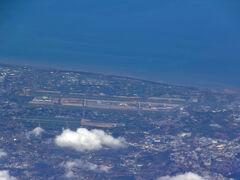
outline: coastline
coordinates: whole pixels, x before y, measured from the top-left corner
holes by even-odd
[[[59,63],[53,62],[46,64],[46,60],[43,61],[39,60],[34,61],[29,59],[25,60],[18,58],[0,57],[0,64],[10,65],[23,66],[27,66],[36,68],[49,70],[50,69],[64,71],[69,71],[89,73],[101,74],[109,76],[117,76],[129,78],[142,80],[154,82],[158,83],[174,85],[181,86],[194,87],[204,89],[211,89],[220,91],[224,91],[226,89],[239,92],[240,90],[240,86],[227,84],[216,80],[211,80],[207,81],[201,80],[201,75],[193,75],[192,76],[175,74],[167,73],[151,72],[156,74],[155,77],[147,75],[144,73],[138,72],[142,70],[137,70],[131,71],[133,70],[122,66],[118,68],[114,67],[112,68],[108,66],[87,65],[73,62],[77,64],[75,66],[71,65],[66,65],[66,61],[60,65],[58,65],[62,63]],[[197,81],[190,79],[195,79],[198,76]]]

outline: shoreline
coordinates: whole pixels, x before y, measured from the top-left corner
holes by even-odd
[[[144,76],[139,75],[139,73],[130,73],[126,71],[125,72],[123,67],[120,67],[119,70],[114,69],[110,70],[109,71],[110,67],[106,68],[97,66],[82,65],[83,68],[80,68],[81,65],[79,63],[75,68],[71,67],[64,67],[64,63],[62,66],[54,65],[55,63],[47,65],[47,64],[36,63],[30,62],[32,60],[27,60],[21,63],[18,62],[22,59],[0,57],[0,64],[5,65],[20,66],[20,67],[24,66],[29,67],[46,70],[72,71],[73,72],[91,73],[108,76],[114,76],[139,80],[148,81],[152,82],[157,83],[172,85],[189,87],[205,89],[210,89],[220,91],[224,91],[227,89],[232,90],[238,92],[240,92],[240,87],[239,87],[235,85],[227,85],[223,83],[215,81],[204,82],[196,83],[191,83],[191,81],[187,80],[171,80],[174,79],[171,75],[167,78],[166,79],[166,74],[162,76],[165,77],[160,80],[158,80],[155,78]],[[41,62],[40,60],[37,62]],[[98,70],[101,69],[103,70]]]

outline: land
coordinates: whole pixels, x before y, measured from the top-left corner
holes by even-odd
[[[173,175],[190,171],[203,176],[207,175],[216,180],[235,178],[239,179],[240,175],[240,95],[231,91],[220,91],[190,87],[178,86],[124,77],[73,71],[69,71],[53,69],[44,69],[27,66],[2,65],[0,67],[0,147],[8,153],[7,157],[0,159],[0,167],[9,171],[19,179],[64,179],[64,170],[60,163],[78,158],[97,164],[102,164],[112,169],[107,173],[91,172],[80,169],[75,170],[84,179],[155,179],[160,176]],[[69,128],[75,130],[80,127],[91,129],[102,129],[116,137],[120,136],[125,138],[128,143],[128,147],[124,149],[111,151],[104,149],[97,152],[81,153],[66,149],[61,149],[52,142],[54,137],[62,132],[62,128]],[[39,126],[47,131],[40,138],[26,138],[26,133]]]

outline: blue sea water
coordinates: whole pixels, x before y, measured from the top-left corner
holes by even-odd
[[[0,62],[46,66],[121,75],[125,75],[162,82],[213,88],[231,88],[240,89],[240,83],[239,79],[240,73],[240,0],[151,0],[120,0],[116,1],[110,0],[27,0],[23,1],[13,0],[1,0],[0,5]]]

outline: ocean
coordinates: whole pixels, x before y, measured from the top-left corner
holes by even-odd
[[[240,1],[234,0],[200,0],[196,1],[188,0],[130,0],[113,1],[105,0],[99,1],[95,0],[71,1],[58,0],[24,1],[0,1],[0,63],[6,63],[25,64],[30,65],[95,72],[110,74],[123,75],[162,82],[207,88],[226,89],[224,88],[239,90],[240,86],[239,78],[240,74],[240,20]]]

